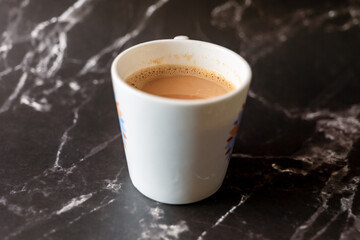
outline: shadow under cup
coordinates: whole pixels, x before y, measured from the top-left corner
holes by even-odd
[[[116,57],[111,68],[112,79],[117,108],[130,177],[135,187],[146,196],[157,201],[170,204],[184,204],[199,201],[213,194],[221,185],[225,176],[250,83],[251,75],[250,67],[244,59],[237,54],[223,47],[205,42],[190,40],[169,39],[153,41],[140,44],[126,50]],[[222,75],[235,86],[235,90],[217,97],[199,100],[184,100],[164,98],[146,93],[132,87],[125,83],[125,79],[136,71],[160,64],[171,64],[197,66],[214,71]]]

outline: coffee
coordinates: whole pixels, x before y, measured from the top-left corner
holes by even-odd
[[[234,85],[219,74],[209,70],[195,66],[177,65],[161,65],[157,66],[146,68],[136,72],[127,78],[126,82],[130,85],[142,91],[155,95],[168,98],[192,100],[211,98],[225,94],[235,89]]]

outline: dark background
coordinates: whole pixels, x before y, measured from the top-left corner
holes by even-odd
[[[0,0],[0,239],[267,239],[360,239],[360,1],[267,1],[263,0],[229,1],[191,1],[169,0],[150,1],[70,0],[56,1],[34,0]],[[129,178],[117,120],[109,71],[110,63],[117,54],[129,47],[142,42],[156,39],[171,38],[177,35],[187,35],[191,38],[220,44],[239,53],[248,60],[253,70],[253,80],[230,166],[223,187],[210,198],[194,204],[179,206],[164,205],[148,199],[139,193],[132,185]]]

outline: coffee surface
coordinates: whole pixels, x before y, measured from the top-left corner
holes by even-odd
[[[155,95],[168,98],[192,100],[201,99],[205,99],[222,95],[234,90],[233,84],[225,79],[224,77],[219,74],[209,70],[195,66],[177,65],[158,65],[160,66],[149,67],[136,72],[127,78],[126,82],[130,85],[142,91]]]

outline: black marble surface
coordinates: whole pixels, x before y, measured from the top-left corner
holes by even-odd
[[[0,0],[0,239],[263,239],[360,239],[360,1],[284,1],[276,0],[215,1],[145,0],[127,1],[67,0],[57,1],[35,0]],[[118,53],[131,46],[145,41],[173,37],[181,34],[222,45],[242,54],[253,68],[253,80],[242,122],[226,179],[221,189],[212,197],[194,204],[179,206],[164,205],[148,199],[138,192],[130,182],[116,114],[109,71],[110,63]]]

